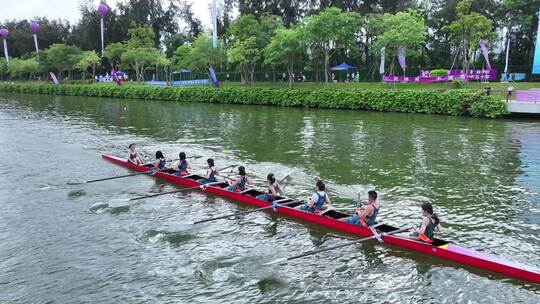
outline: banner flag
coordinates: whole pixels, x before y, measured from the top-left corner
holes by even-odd
[[[54,84],[57,85],[59,84],[58,80],[54,73],[50,71],[49,74]]]
[[[33,34],[34,44],[35,45],[36,53],[40,52],[39,51],[37,36],[37,34]]]
[[[407,68],[406,61],[406,47],[402,46],[398,48],[398,60],[400,65],[404,72],[406,71],[406,66]]]
[[[507,42],[505,59],[504,78],[507,82],[508,80],[508,70],[509,58],[510,40],[510,33],[508,30],[507,35]]]
[[[532,70],[532,74],[540,74],[540,35],[539,37],[540,29],[540,22],[539,22],[536,36],[536,40],[534,57]],[[539,15],[540,13],[540,8],[539,10]]]
[[[219,86],[219,82],[215,73],[214,69],[211,67],[209,67],[210,77],[213,84],[215,88],[218,88]]]
[[[381,48],[381,54],[380,63],[379,72],[381,75],[385,73],[385,47]]]
[[[7,62],[8,65],[9,63],[9,57],[7,43],[6,39],[3,39],[4,54],[6,62]]]
[[[217,48],[218,46],[217,27],[217,7],[216,0],[213,0],[212,3],[212,19],[213,37],[213,48]]]
[[[487,66],[489,71],[490,70],[492,69],[490,64],[488,54],[489,56],[489,52],[486,45],[487,43],[487,41],[482,39],[479,41],[479,45],[481,49],[483,55]]]

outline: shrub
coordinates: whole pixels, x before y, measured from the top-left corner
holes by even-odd
[[[462,80],[458,79],[454,79],[453,78],[452,83],[455,89],[460,89],[462,88],[464,83],[463,82]]]
[[[434,77],[443,76],[448,76],[449,73],[448,70],[442,69],[434,69],[436,70],[431,70],[430,75],[430,76]]]
[[[468,115],[478,117],[497,117],[506,113],[506,106],[504,101],[492,96],[486,96],[482,91],[458,90],[450,90],[446,91],[434,90],[396,89],[392,90],[384,89],[323,89],[313,90],[309,89],[269,88],[249,88],[229,87],[217,89],[209,87],[158,87],[135,85],[126,85],[118,86],[114,84],[84,85],[56,85],[40,83],[18,83],[16,84],[0,84],[0,92],[67,95],[78,96],[129,98],[152,100],[165,100],[183,102],[250,104],[347,109],[398,112],[458,115]]]

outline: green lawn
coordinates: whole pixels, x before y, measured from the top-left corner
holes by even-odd
[[[344,88],[367,89],[456,89],[453,83],[430,83],[426,84],[418,83],[394,83],[372,82],[346,83],[316,83],[312,82],[298,83],[292,83],[292,87],[297,88],[308,88],[312,89],[323,88]],[[461,87],[464,89],[483,89],[487,86],[490,86],[494,90],[501,90],[505,91],[508,86],[512,85],[515,90],[520,89],[540,88],[540,82],[523,82],[503,83],[499,82],[485,83],[474,82],[472,83],[465,84]],[[278,82],[257,82],[249,86],[258,87],[264,87],[279,88],[288,87],[288,83]],[[236,87],[243,85],[239,82],[221,82],[220,85],[227,87],[233,86]]]

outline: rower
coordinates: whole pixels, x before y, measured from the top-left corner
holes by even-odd
[[[136,165],[141,165],[144,163],[142,158],[138,152],[136,152],[136,145],[133,143],[129,145],[127,160],[127,161]]]
[[[160,171],[164,170],[166,167],[166,160],[162,152],[161,151],[157,151],[155,155],[156,160],[155,161],[153,165],[154,165],[154,168]]]
[[[180,152],[179,155],[179,161],[176,162],[174,166],[174,169],[178,171],[176,174],[176,175],[181,176],[185,176],[189,175],[189,173],[187,169],[191,169],[192,168],[190,163],[187,161],[185,152]]]
[[[244,191],[247,184],[250,184],[246,174],[245,167],[243,166],[239,166],[238,169],[239,178],[234,181],[229,182],[230,186],[226,189],[229,191],[234,192],[239,192]]]
[[[380,204],[377,199],[378,195],[376,191],[372,190],[368,192],[368,202],[366,208],[361,208],[361,207],[356,210],[355,214],[349,217],[341,218],[339,220],[350,224],[361,225],[365,227],[372,226],[376,224],[376,218],[378,214],[380,208]]]
[[[308,202],[295,208],[307,212],[313,213],[322,209],[324,202],[331,206],[331,201],[328,195],[324,192],[325,188],[324,181],[318,180],[315,187],[315,191],[309,199]]]
[[[264,193],[255,197],[258,199],[270,202],[274,201],[278,196],[281,191],[281,188],[278,182],[277,182],[273,173],[271,173],[267,175],[268,188],[268,193]]]
[[[218,172],[214,164],[214,160],[212,158],[208,158],[210,159],[207,159],[208,169],[207,167],[206,177],[197,181],[203,184],[213,183],[217,181],[216,179],[216,175],[218,175]]]
[[[437,214],[433,212],[433,207],[431,203],[426,202],[422,204],[421,209],[422,207],[422,215],[423,217],[420,229],[413,227],[415,231],[410,236],[414,239],[423,241],[427,243],[432,243],[434,239],[434,231],[436,230],[440,232],[442,231],[442,226],[441,226],[439,218]]]

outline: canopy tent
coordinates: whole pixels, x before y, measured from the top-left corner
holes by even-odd
[[[357,68],[348,64],[344,62],[341,64],[330,68],[331,71],[344,71],[346,76],[345,77],[346,80],[352,81],[353,77],[352,74],[350,77],[349,75],[349,71],[354,70],[352,71],[357,70]],[[337,81],[341,82],[342,80],[342,73],[337,73],[338,79],[333,81]]]
[[[191,74],[191,70],[185,69],[181,69],[177,71],[173,71],[172,74],[180,76],[175,79],[173,76],[173,80],[178,80],[178,79],[182,80],[186,80],[191,78],[193,75]]]
[[[190,70],[182,69],[178,71],[174,71],[173,74],[188,74],[192,72]]]
[[[333,67],[329,69],[335,71],[342,70],[356,70],[357,68],[353,66],[346,64],[348,63],[343,62],[343,63],[334,67]]]

